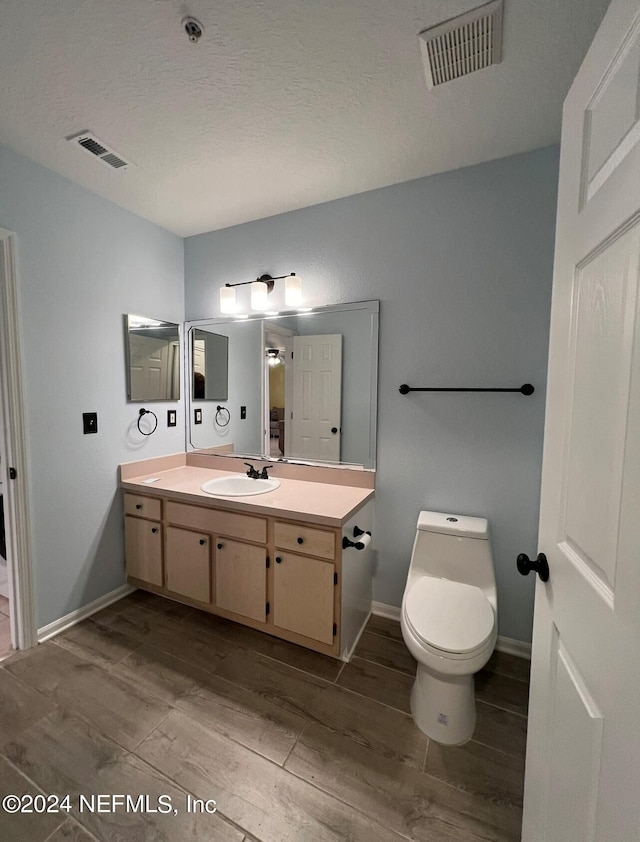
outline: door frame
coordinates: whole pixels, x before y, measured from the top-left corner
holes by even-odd
[[[17,266],[17,239],[14,233],[0,227],[0,400],[2,416],[2,428],[0,432],[0,474],[3,486],[9,596],[11,642],[14,649],[26,649],[37,645],[37,636],[32,571],[26,440],[22,382],[22,364]],[[9,465],[16,469],[16,479],[9,479]]]

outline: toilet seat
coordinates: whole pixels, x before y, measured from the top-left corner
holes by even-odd
[[[474,586],[426,575],[420,577],[409,589],[406,595],[404,609],[407,622],[418,639],[428,648],[439,650],[444,655],[468,655],[482,648],[492,635],[495,623],[494,611],[482,590]]]

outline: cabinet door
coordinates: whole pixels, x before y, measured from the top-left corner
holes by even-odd
[[[219,539],[216,544],[215,553],[215,603],[217,607],[261,622],[266,622],[266,599],[267,589],[266,548],[254,546],[228,539]]]
[[[211,603],[211,574],[210,549],[211,537],[205,534],[167,526],[166,553],[165,563],[166,569],[166,586],[168,590],[205,603]]]
[[[163,585],[162,566],[162,528],[160,523],[126,515],[125,520],[125,555],[127,575],[146,582],[159,586]]]
[[[278,551],[275,556],[274,575],[273,618],[274,625],[330,645],[334,642],[333,628],[334,622],[334,579],[335,567],[333,563]]]

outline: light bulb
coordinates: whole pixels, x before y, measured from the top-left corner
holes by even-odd
[[[220,287],[220,312],[226,314],[231,314],[235,313],[237,308],[236,297],[236,291],[233,287]]]
[[[302,290],[300,277],[293,273],[285,278],[285,303],[287,306],[296,307],[302,303]]]
[[[266,310],[268,305],[267,300],[268,288],[266,283],[259,281],[251,282],[251,307],[255,310]]]

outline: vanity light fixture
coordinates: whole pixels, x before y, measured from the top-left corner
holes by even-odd
[[[286,306],[298,307],[302,300],[302,289],[300,277],[293,273],[287,275],[273,277],[268,274],[263,274],[254,281],[242,282],[234,284],[227,283],[220,290],[220,311],[225,314],[233,314],[237,311],[236,286],[251,285],[251,306],[254,311],[266,311],[268,306],[268,296],[273,290],[277,280],[285,279],[285,302]]]

